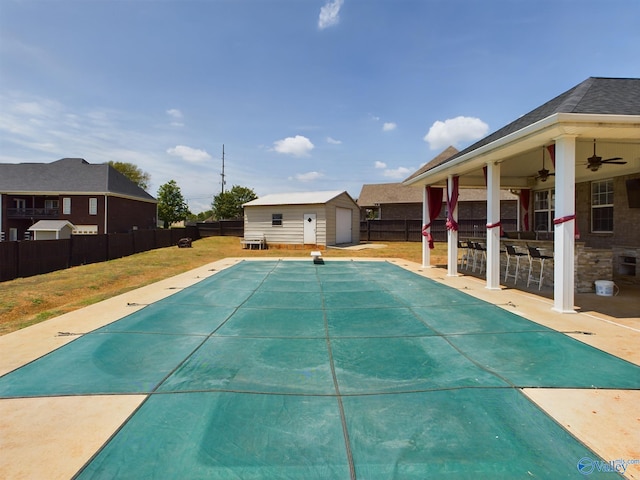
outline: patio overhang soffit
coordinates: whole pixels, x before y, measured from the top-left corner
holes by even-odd
[[[404,185],[413,186],[431,185],[436,186],[444,186],[449,175],[460,176],[460,187],[484,187],[485,183],[482,168],[489,163],[501,163],[501,188],[527,188],[541,166],[542,147],[554,144],[556,138],[564,136],[575,137],[576,141],[583,144],[582,151],[577,151],[576,157],[582,159],[583,154],[585,159],[590,155],[593,140],[637,145],[631,158],[625,158],[629,164],[615,172],[632,171],[640,170],[640,115],[616,115],[594,114],[556,113],[514,132],[513,132],[437,166],[415,177],[404,181]],[[606,151],[601,152],[599,147],[598,155],[615,156]],[[550,168],[550,161],[548,157],[546,167]],[[578,169],[579,174],[585,169]]]

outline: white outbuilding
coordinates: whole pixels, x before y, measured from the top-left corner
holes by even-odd
[[[244,239],[264,238],[267,245],[281,244],[286,245],[330,246],[334,245],[359,243],[359,206],[346,191],[318,191],[267,195],[244,204]]]
[[[72,223],[66,220],[40,220],[27,229],[27,230],[33,234],[33,240],[50,240],[69,239],[71,236],[75,227]]]

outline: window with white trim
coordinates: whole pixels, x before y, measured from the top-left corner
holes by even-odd
[[[272,226],[282,226],[283,216],[283,214],[279,213],[275,213],[273,214],[272,215]]]
[[[613,232],[613,193],[613,179],[607,179],[609,180],[595,181],[591,183],[591,228],[592,232],[597,233],[604,232],[609,233]]]
[[[553,230],[553,221],[555,213],[555,189],[548,190],[534,191],[534,200],[533,204],[534,216],[534,231],[546,231],[548,232]]]
[[[71,198],[69,197],[64,197],[63,200],[63,215],[70,215],[71,213]]]
[[[97,215],[98,203],[98,199],[96,198],[89,198],[89,215]]]

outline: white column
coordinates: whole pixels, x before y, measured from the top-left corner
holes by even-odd
[[[574,306],[574,289],[575,219],[554,226],[554,304],[553,309],[562,313],[575,313]],[[575,214],[575,136],[562,136],[555,139],[555,218],[561,218]]]
[[[486,288],[491,289],[500,289],[500,227],[486,228],[487,236],[487,253],[486,280]],[[487,224],[490,225],[500,222],[500,164],[492,162],[487,164]]]
[[[104,211],[103,209],[104,216],[104,220],[103,225],[104,223],[104,229],[103,233],[105,234],[109,233],[107,229],[108,227],[108,197],[106,194],[104,197]],[[157,228],[157,222],[156,220],[156,224],[153,228]]]
[[[458,249],[457,245],[458,239],[458,231],[448,230],[448,276],[458,276]],[[449,199],[453,188],[453,176],[449,174],[447,181],[447,195]],[[458,221],[458,201],[452,213],[453,221]]]
[[[428,243],[427,237],[423,235],[422,238],[422,267],[430,267],[430,251]],[[429,210],[427,190],[426,184],[423,188],[423,213],[422,226],[426,225],[430,221],[429,216]],[[430,226],[428,230],[430,232]]]
[[[521,191],[519,191],[517,197],[517,207],[516,218],[517,222],[516,223],[516,231],[520,231],[521,229],[520,225],[521,223],[521,208],[522,210],[521,201]]]

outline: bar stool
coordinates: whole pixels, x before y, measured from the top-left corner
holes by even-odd
[[[477,271],[476,270],[476,263],[478,259],[478,255],[480,257],[480,261],[479,272],[480,274],[484,270],[486,259],[486,246],[479,242],[473,242],[475,251],[474,255],[474,259],[473,272]]]
[[[509,277],[514,277],[514,286],[516,285],[519,274],[520,258],[528,255],[522,252],[517,251],[513,245],[507,245],[505,244],[507,260],[506,265],[504,281],[506,282]],[[510,262],[512,258],[515,258],[516,265],[515,266],[515,272],[510,275],[509,272]]]
[[[468,269],[469,260],[470,252],[469,242],[462,241],[458,241],[458,249],[463,250],[467,249],[465,253],[464,251],[462,255],[460,258],[459,265],[459,269],[463,268]]]
[[[529,270],[527,286],[528,288],[531,281],[539,284],[539,290],[541,290],[541,286],[543,282],[543,272],[545,260],[552,259],[554,258],[552,256],[542,255],[537,247],[532,247],[527,245],[528,250],[529,262]],[[533,277],[532,273],[532,269],[533,263],[537,260],[540,264],[540,275],[537,280]]]

